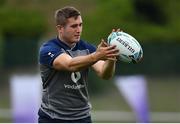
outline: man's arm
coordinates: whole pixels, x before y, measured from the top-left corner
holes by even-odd
[[[90,54],[85,56],[78,56],[73,58],[67,54],[65,53],[64,53],[60,55],[54,60],[53,65],[53,67],[58,70],[65,70],[75,72],[75,71],[79,71],[83,69],[88,67],[89,66],[93,64],[97,61],[94,54]]]
[[[93,65],[92,64],[93,69],[97,72],[98,76],[102,78],[103,79],[107,79],[105,80],[109,79],[114,75],[116,63],[116,60],[106,60],[104,61],[99,61]]]
[[[96,51],[97,52],[92,53],[88,55],[82,56],[78,56],[73,58],[67,54],[65,53],[62,54],[55,58],[55,60],[53,62],[53,67],[58,70],[65,70],[74,72],[75,71],[79,71],[88,67],[92,65],[98,61],[101,60],[106,60],[114,57],[117,56],[117,49],[114,48],[117,46],[106,46],[100,45],[103,43],[101,43]],[[106,64],[105,66],[107,66]]]

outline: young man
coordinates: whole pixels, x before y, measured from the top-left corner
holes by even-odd
[[[83,22],[79,11],[73,7],[64,7],[64,8],[57,10],[55,14],[56,25],[58,36],[55,38],[43,44],[40,49],[39,55],[39,59],[41,75],[43,86],[42,102],[41,106],[39,110],[39,123],[52,123],[56,122],[61,123],[72,123],[70,122],[79,123],[91,123],[91,117],[90,113],[91,105],[89,99],[87,88],[88,83],[87,79],[88,75],[88,70],[91,66],[99,76],[104,79],[108,79],[112,77],[114,73],[115,69],[116,57],[119,51],[116,48],[116,46],[109,46],[102,40],[97,49],[90,44],[80,39],[81,34],[82,30],[82,26]]]

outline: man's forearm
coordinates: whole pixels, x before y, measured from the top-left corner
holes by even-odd
[[[93,54],[90,54],[86,56],[79,56],[72,58],[70,62],[69,63],[69,67],[70,71],[79,71],[90,66],[91,65],[92,65],[97,62],[97,58],[95,57],[95,53],[91,53]]]
[[[106,60],[103,66],[101,76],[103,79],[109,79],[113,76],[115,72],[116,60]]]

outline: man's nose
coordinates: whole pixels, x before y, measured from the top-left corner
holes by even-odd
[[[82,27],[81,26],[77,26],[77,29],[76,29],[78,33],[82,31]]]

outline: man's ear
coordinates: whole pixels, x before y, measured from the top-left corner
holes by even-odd
[[[64,27],[61,25],[57,25],[56,28],[58,32],[62,32],[62,31]]]

